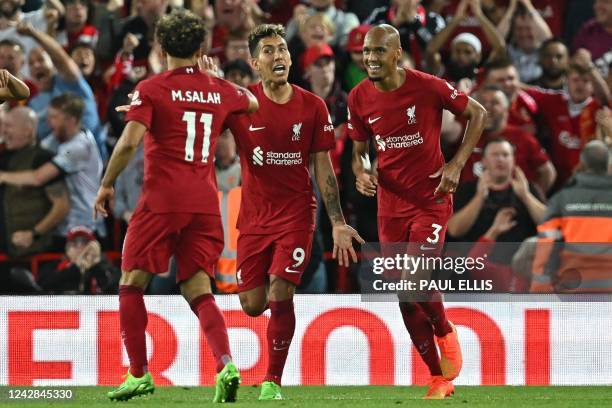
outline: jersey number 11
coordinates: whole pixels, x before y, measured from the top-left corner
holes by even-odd
[[[191,162],[194,160],[194,147],[196,135],[196,119],[197,113],[195,112],[185,111],[182,120],[187,123],[187,136],[185,146],[185,155],[184,160]],[[207,164],[208,160],[210,147],[210,142],[212,119],[213,115],[209,113],[202,113],[199,122],[203,124],[204,130],[204,134],[202,150],[202,162]]]

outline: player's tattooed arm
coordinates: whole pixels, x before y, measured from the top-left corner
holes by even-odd
[[[318,186],[328,213],[332,225],[340,225],[345,224],[345,220],[342,211],[340,203],[338,186],[329,155],[328,151],[318,152],[315,155],[315,172]]]
[[[364,241],[354,229],[345,223],[340,204],[338,186],[329,155],[328,151],[315,153],[314,158],[314,164],[316,179],[324,202],[333,227],[332,234],[334,243],[333,252],[333,258],[338,260],[339,266],[349,266],[349,256],[355,262],[357,262],[357,256],[352,245],[353,238],[360,243],[364,243]]]

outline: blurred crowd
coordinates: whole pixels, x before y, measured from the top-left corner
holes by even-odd
[[[249,64],[248,32],[259,23],[268,22],[285,24],[292,63],[289,80],[325,99],[336,131],[336,147],[331,153],[340,186],[343,206],[348,220],[368,242],[376,242],[376,199],[359,195],[351,169],[352,144],[346,133],[347,93],[366,76],[361,51],[365,34],[372,25],[387,23],[399,29],[403,51],[401,65],[440,76],[481,103],[489,111],[485,132],[463,172],[447,234],[452,241],[518,244],[536,235],[539,227],[565,215],[548,205],[563,196],[611,203],[604,216],[612,219],[611,178],[608,171],[612,132],[611,90],[612,82],[612,0],[70,0],[0,0],[0,67],[20,79],[30,87],[29,100],[4,103],[0,110],[0,257],[0,291],[6,293],[116,293],[121,239],[137,201],[143,181],[143,148],[118,180],[112,220],[92,220],[93,203],[105,163],[124,127],[124,113],[116,112],[140,80],[165,70],[165,61],[153,36],[157,19],[174,9],[188,8],[204,18],[210,30],[204,45],[226,79],[244,86],[258,82],[257,74]],[[234,291],[235,245],[232,240],[240,186],[240,164],[232,135],[226,131],[218,141],[215,162],[227,243],[218,268],[217,291]],[[312,259],[301,289],[310,292],[356,291],[360,283],[356,271],[340,271],[330,258],[331,230],[324,207],[320,205]],[[461,141],[466,123],[445,111],[441,143],[445,155],[450,159]],[[173,264],[166,275],[151,285],[151,293],[174,293]],[[594,242],[612,242],[612,227],[602,221],[602,228],[588,237]],[[563,240],[585,239],[572,228],[564,232]],[[43,267],[32,270],[32,258],[42,254]],[[524,273],[516,279],[518,286],[531,284]],[[511,258],[494,261],[511,269]]]

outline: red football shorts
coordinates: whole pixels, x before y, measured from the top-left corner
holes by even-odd
[[[214,278],[215,267],[224,246],[224,238],[221,217],[216,215],[193,213],[153,213],[139,205],[129,223],[124,243],[122,257],[122,271],[141,270],[156,274],[168,271],[170,257],[174,254],[177,265],[177,274],[176,281],[180,282],[188,279],[201,270],[207,273],[210,277]]]
[[[245,234],[239,234],[237,242],[237,278],[239,293],[264,285],[268,282],[268,275],[275,275],[294,284],[299,285],[303,273],[310,259],[314,231],[304,230],[265,235]]]
[[[452,214],[452,200],[443,204],[437,204],[429,208],[415,208],[414,213],[406,216],[396,217],[378,216],[378,230],[380,243],[407,242],[411,243],[409,253],[413,254],[415,252],[430,255],[440,255],[444,244],[448,221]]]

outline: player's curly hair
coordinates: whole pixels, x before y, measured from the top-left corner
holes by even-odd
[[[252,57],[256,57],[259,51],[258,47],[261,39],[274,36],[285,38],[286,34],[285,30],[283,26],[279,24],[262,24],[255,27],[250,33],[248,39],[249,49]]]
[[[189,58],[195,54],[200,48],[205,39],[207,33],[204,21],[198,16],[187,10],[178,10],[162,17],[157,24],[156,31],[156,37],[165,52],[174,57],[179,58]]]

